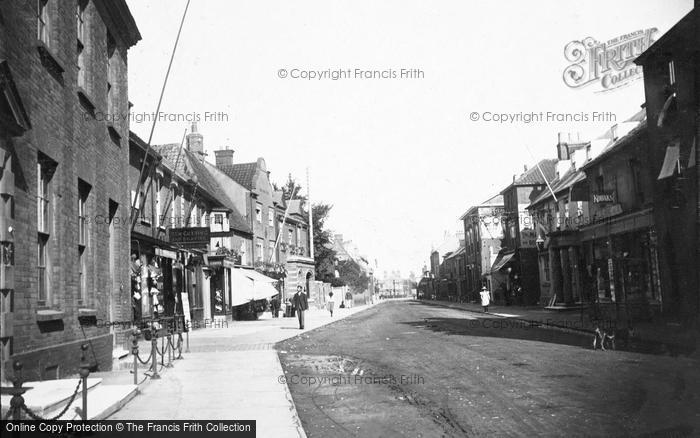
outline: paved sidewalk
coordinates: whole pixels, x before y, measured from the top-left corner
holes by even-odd
[[[679,325],[662,321],[655,321],[651,322],[634,322],[634,336],[636,341],[645,345],[649,352],[693,355],[698,355],[700,351],[697,347],[700,334],[695,330],[684,329]],[[490,305],[488,314],[505,318],[511,318],[545,327],[583,332],[593,334],[596,327],[595,322],[591,320],[587,314],[583,314],[581,310],[559,311],[546,310],[540,307],[530,307]],[[483,313],[483,307],[476,303],[460,303],[445,301],[421,300],[421,302],[437,304],[444,306]],[[602,328],[611,329],[612,321],[604,321]]]
[[[276,352],[273,347],[275,343],[293,337],[367,309],[372,305],[343,309],[337,309],[332,318],[325,310],[311,310],[306,313],[305,330],[299,330],[297,318],[272,318],[268,312],[258,321],[230,321],[228,327],[199,329],[190,333],[190,353],[183,353],[184,360],[174,361],[174,367],[163,371],[161,378],[142,388],[141,394],[109,418],[114,419],[215,419],[257,420],[257,436],[272,437],[306,437],[287,386],[280,377],[284,374]]]

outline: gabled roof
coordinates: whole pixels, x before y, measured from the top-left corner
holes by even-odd
[[[546,185],[542,172],[549,183],[556,177],[556,165],[559,160],[555,158],[553,159],[544,159],[538,162],[539,163],[526,171],[512,183],[500,192],[501,196],[513,187],[524,186],[529,186]]]
[[[542,175],[543,172],[547,180],[550,181],[555,177],[557,159],[543,159],[537,165],[533,166],[525,172],[518,178],[514,181],[512,185],[519,186],[538,185],[545,184],[545,180]]]
[[[289,214],[296,214],[302,217],[305,217],[305,213],[302,208],[301,202],[302,201],[298,199],[295,199],[287,201],[288,203]]]
[[[460,217],[460,220],[464,220],[468,216],[476,213],[480,207],[498,207],[504,205],[503,195],[498,194],[479,204],[471,207]]]
[[[284,192],[280,190],[275,190],[272,195],[273,201],[274,203],[283,208],[287,205],[285,203],[284,200]]]
[[[173,143],[174,144],[156,145],[151,147],[163,156],[163,163],[172,171],[186,181],[191,179],[195,180],[200,190],[204,191],[208,195],[218,204],[217,207],[225,208],[231,211],[230,218],[230,227],[235,230],[247,233],[253,233],[250,227],[232,201],[226,194],[210,173],[200,157],[185,148],[181,148],[179,144]]]
[[[252,162],[250,163],[241,163],[230,165],[224,165],[218,167],[221,171],[244,187],[249,190],[253,190],[254,183],[254,179],[258,163],[256,162]]]
[[[670,46],[676,45],[679,51],[696,52],[700,49],[697,38],[700,30],[698,31],[700,10],[696,7],[685,16],[669,30],[657,40],[644,52],[634,60],[635,64],[642,65],[662,52]]]

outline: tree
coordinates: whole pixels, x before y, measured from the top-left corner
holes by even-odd
[[[331,240],[331,232],[325,229],[325,222],[333,206],[329,204],[320,203],[312,205],[313,223],[313,239],[315,264],[317,277],[325,281],[328,278],[334,278],[334,272],[335,268],[334,264],[335,256],[335,252],[332,247]]]
[[[305,210],[305,205],[307,201],[307,196],[301,194],[302,186],[298,184],[295,178],[293,178],[291,174],[288,174],[288,178],[284,185],[280,186],[273,182],[273,189],[276,191],[280,190],[283,192],[284,200],[287,201],[293,199],[297,199],[301,201],[301,208]]]

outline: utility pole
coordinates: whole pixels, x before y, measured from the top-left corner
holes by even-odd
[[[310,241],[309,246],[309,250],[310,258],[314,260],[314,252],[313,219],[312,207],[310,187],[309,170],[307,166],[306,171],[307,199],[308,203],[309,215],[309,237]]]

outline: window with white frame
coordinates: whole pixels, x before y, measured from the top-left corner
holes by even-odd
[[[83,246],[78,249],[78,260],[79,282],[79,304],[84,305],[88,304],[87,301],[88,296],[87,292],[86,271],[86,250]]]
[[[176,208],[178,199],[177,195],[177,191],[176,187],[172,186],[170,190],[171,194],[170,208],[171,218],[171,222],[170,227],[174,228],[176,223],[177,217]]]
[[[201,214],[200,221],[200,226],[203,227],[209,226],[209,214],[206,210],[206,206],[201,206],[200,209]]]
[[[288,242],[290,245],[293,244],[293,237],[294,233],[292,228],[289,228],[288,231]]]
[[[275,249],[275,241],[271,241],[273,240],[269,241],[269,253],[270,257],[269,258],[271,261],[276,263],[277,261],[277,255]]]
[[[37,248],[37,258],[38,300],[38,306],[47,306],[50,302],[50,292],[49,288],[50,286],[48,266],[48,252],[49,236],[40,234],[38,237]]]
[[[85,11],[88,1],[84,0],[79,0],[76,5],[76,18],[77,40],[77,71],[78,69],[77,82],[78,86],[83,89],[87,89],[85,55],[85,44],[87,40],[87,26],[85,22]]]
[[[88,238],[88,199],[90,190],[90,186],[82,180],[79,180],[78,195],[78,217],[79,231],[78,235],[79,237],[78,244],[83,247],[87,246]]]
[[[274,214],[275,216],[274,208],[270,207],[268,209],[268,226],[273,227],[274,227]]]
[[[40,159],[37,165],[37,225],[38,231],[46,234],[50,234],[50,211],[51,207],[50,198],[51,194],[50,185],[50,170],[46,164]]]
[[[114,77],[114,66],[112,61],[116,48],[116,43],[114,39],[111,34],[107,31],[107,82],[106,86],[107,96],[107,109],[111,112],[115,109],[113,108],[114,102],[114,97],[113,99],[114,91],[113,89],[115,84]]]
[[[181,227],[187,226],[185,224],[186,215],[185,205],[185,197],[183,192],[180,196],[180,204],[179,213],[180,215],[177,221],[178,225],[176,226]]]
[[[49,10],[50,8],[49,0],[37,0],[37,38],[44,43],[47,47],[51,47],[51,15]]]
[[[157,227],[162,225],[161,209],[162,211],[161,202],[161,197],[162,181],[161,177],[156,177],[154,182],[155,184],[155,218]]]
[[[262,223],[262,204],[258,203],[256,205],[255,213],[256,217],[256,221],[259,223]]]
[[[189,226],[195,227],[199,225],[199,209],[197,205],[196,204],[192,206],[192,210],[190,216],[190,222]]]
[[[264,254],[263,253],[263,242],[260,238],[256,243],[256,261],[261,262],[263,259]]]

